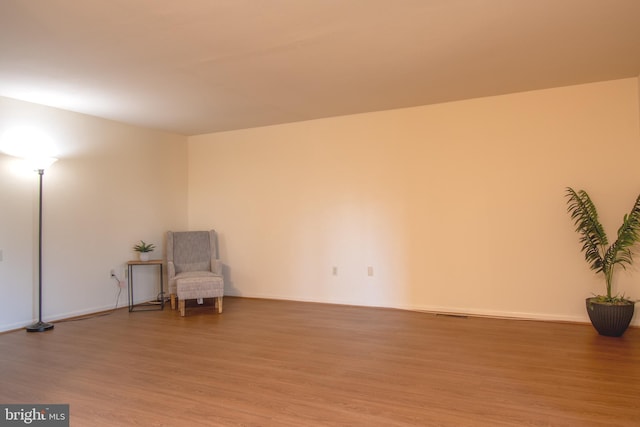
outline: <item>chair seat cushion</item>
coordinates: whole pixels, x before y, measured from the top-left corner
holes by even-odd
[[[182,300],[188,299],[205,298],[220,297],[224,296],[224,285],[222,276],[211,274],[212,275],[202,276],[180,277],[176,276],[177,297]],[[186,275],[188,273],[182,273]]]
[[[222,277],[210,271],[185,271],[187,272],[182,272],[177,274],[174,276],[174,280],[178,280],[183,278],[204,277]]]

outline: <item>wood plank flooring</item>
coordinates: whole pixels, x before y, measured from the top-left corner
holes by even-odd
[[[476,426],[570,426],[640,426],[640,328],[631,329],[621,338],[600,337],[590,325],[567,324],[476,318],[457,318],[399,310],[226,297],[224,314],[216,314],[211,307],[187,308],[187,317],[180,317],[177,311],[132,312],[122,309],[110,315],[79,321],[57,323],[54,330],[43,333],[17,331],[0,335],[0,403],[70,403],[71,426]]]

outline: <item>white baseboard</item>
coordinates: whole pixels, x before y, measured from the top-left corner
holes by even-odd
[[[479,317],[521,320],[529,320],[555,322],[582,323],[589,323],[589,319],[586,312],[584,316],[558,315],[523,312],[468,309],[453,309],[449,307],[425,305],[393,305],[383,306],[362,304],[362,302],[355,301],[329,300],[323,300],[303,298],[293,298],[286,296],[271,294],[247,294],[240,292],[224,294],[228,296],[295,301],[305,302],[372,307],[389,308],[429,313]],[[635,316],[631,326],[640,326],[640,316]]]

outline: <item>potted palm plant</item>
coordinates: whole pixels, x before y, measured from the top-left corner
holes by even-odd
[[[635,301],[621,295],[612,293],[612,288],[615,269],[618,266],[625,268],[633,262],[632,248],[640,239],[640,194],[636,200],[630,213],[625,215],[622,224],[618,230],[616,241],[609,245],[606,233],[599,221],[597,211],[588,194],[583,190],[576,191],[569,187],[566,191],[568,210],[579,234],[585,258],[591,270],[603,275],[606,287],[606,294],[593,296],[586,299],[586,308],[592,324],[599,334],[609,336],[621,336],[629,325],[634,313]]]
[[[133,250],[139,253],[140,261],[147,261],[149,260],[150,252],[151,252],[155,249],[155,245],[152,243],[148,244],[141,240],[138,244],[134,245]]]

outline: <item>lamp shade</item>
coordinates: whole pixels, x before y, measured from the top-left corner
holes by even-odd
[[[27,165],[37,171],[46,169],[57,160],[54,156],[57,152],[56,146],[49,136],[37,129],[30,127],[15,127],[4,132],[0,138],[0,150],[6,154],[24,159]]]

